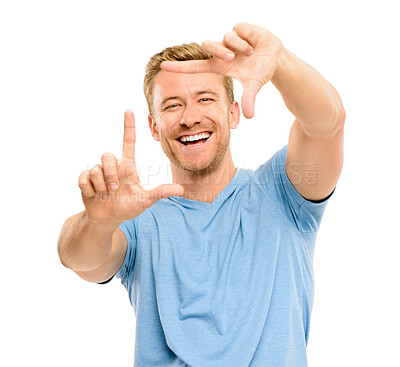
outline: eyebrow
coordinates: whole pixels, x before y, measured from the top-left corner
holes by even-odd
[[[206,94],[210,94],[214,96],[219,98],[219,94],[210,90],[205,90],[197,92],[196,96],[197,95],[198,96],[199,95]]]
[[[205,94],[209,94],[214,96],[218,98],[220,98],[219,94],[210,90],[201,90],[196,93],[196,97],[197,96]],[[161,103],[161,105],[163,105],[170,100],[176,100],[181,98],[178,96],[170,96],[165,98],[164,98]]]

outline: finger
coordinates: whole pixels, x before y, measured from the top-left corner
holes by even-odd
[[[119,188],[122,188],[123,183],[124,184],[139,184],[140,182],[135,164],[132,164],[132,161],[129,161],[125,159],[120,159],[117,164],[118,170]]]
[[[85,197],[90,198],[95,196],[96,194],[94,189],[90,181],[89,176],[89,172],[88,170],[84,170],[79,177],[78,183],[82,193]]]
[[[222,59],[227,62],[232,61],[235,57],[235,56],[234,52],[220,43],[215,41],[209,40],[205,40],[202,44],[201,46],[203,50],[210,54],[211,54],[215,57]]]
[[[93,186],[97,196],[98,194],[101,198],[106,199],[107,197],[107,192],[108,192],[104,177],[103,168],[99,165],[95,165],[89,172],[89,176],[90,180],[93,185]]]
[[[251,119],[254,115],[254,108],[256,96],[260,89],[261,89],[262,85],[260,82],[252,81],[250,81],[245,84],[243,93],[241,103],[243,114],[246,118]]]
[[[245,40],[238,36],[239,35],[235,32],[232,32],[228,33],[224,36],[223,45],[230,49],[234,50],[246,56],[251,56],[253,53],[253,47]]]
[[[249,45],[254,46],[256,45],[257,41],[257,34],[255,28],[252,24],[242,22],[235,24],[235,25],[233,29],[235,33],[236,32],[238,36],[246,41]]]
[[[130,160],[134,160],[136,136],[135,131],[135,121],[133,112],[130,110],[126,110],[124,116],[124,129],[123,146],[123,150],[122,157]]]
[[[182,195],[184,191],[183,187],[181,185],[177,184],[165,184],[163,185],[157,186],[157,187],[151,190],[146,191],[144,199],[144,204],[145,208],[149,207],[159,200],[165,198],[172,196]]]
[[[213,72],[212,67],[210,60],[193,60],[191,61],[165,61],[161,63],[161,69],[165,71],[173,72],[188,73],[190,74],[195,73],[208,73]]]
[[[102,162],[103,171],[104,171],[105,182],[110,192],[115,191],[118,189],[119,181],[118,182],[117,160],[115,156],[111,153],[108,152],[103,154],[101,158]]]

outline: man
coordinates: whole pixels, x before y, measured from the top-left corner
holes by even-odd
[[[105,283],[116,275],[126,287],[136,315],[135,366],[246,367],[300,367],[307,366],[306,350],[313,297],[313,254],[317,231],[328,199],[335,189],[343,165],[343,136],[345,113],[339,96],[333,87],[311,67],[287,50],[276,36],[264,28],[239,22],[221,42],[205,41],[201,48],[193,44],[173,47],[153,56],[147,66],[144,87],[149,109],[149,125],[154,139],[159,141],[171,164],[173,182],[147,191],[140,184],[135,164],[135,126],[133,113],[126,110],[122,158],[118,160],[110,152],[102,155],[102,164],[82,173],[78,181],[86,210],[66,220],[60,235],[58,249],[62,263],[88,282]],[[240,114],[239,105],[233,100],[231,76],[245,86],[241,104],[245,118],[253,118],[256,93],[270,80],[280,92],[286,105],[295,117],[288,144],[255,171],[235,168],[229,147],[230,131],[238,126]]]

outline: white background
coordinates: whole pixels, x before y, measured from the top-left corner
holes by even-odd
[[[3,1],[0,6],[0,44],[1,200],[0,304],[1,366],[133,366],[135,315],[125,290],[117,279],[105,286],[85,282],[60,264],[56,249],[58,235],[65,218],[83,210],[77,181],[80,172],[100,162],[101,154],[109,150],[119,157],[121,153],[124,109],[131,108],[135,112],[137,124],[137,160],[143,184],[149,188],[168,181],[168,163],[157,143],[152,140],[148,127],[146,105],[142,90],[144,68],[150,56],[168,46],[194,41],[200,43],[207,38],[219,40],[240,20],[264,26],[280,37],[286,47],[318,70],[339,91],[346,109],[345,165],[337,189],[326,210],[318,237],[314,260],[316,289],[308,350],[309,365],[313,367],[400,366],[399,343],[400,316],[399,285],[399,189],[399,38],[400,30],[395,2],[348,1],[225,1],[151,1],[145,5],[130,1]],[[257,96],[254,120],[243,119],[230,140],[236,166],[255,168],[286,144],[293,117],[286,109],[277,90],[269,82]],[[235,83],[236,98],[240,101],[242,87]]]

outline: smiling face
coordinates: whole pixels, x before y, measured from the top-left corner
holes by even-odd
[[[182,74],[160,71],[155,79],[153,92],[154,98],[153,103],[154,109],[153,116],[149,116],[149,123],[154,139],[159,141],[164,152],[174,166],[179,169],[202,175],[212,172],[223,164],[228,164],[227,160],[231,158],[229,149],[230,135],[230,129],[237,127],[240,115],[238,104],[235,100],[229,107],[222,79],[219,75],[206,73],[200,74]]]

